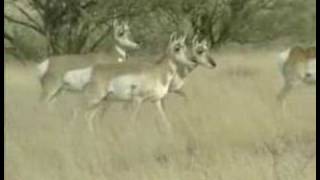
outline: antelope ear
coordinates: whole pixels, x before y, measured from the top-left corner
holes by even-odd
[[[173,32],[170,36],[170,38],[169,42],[172,42],[177,39],[177,32]]]
[[[184,44],[186,41],[187,35],[185,34],[181,37],[181,40]]]
[[[197,45],[198,41],[198,34],[197,34],[193,37],[192,42],[192,46],[193,46]]]
[[[201,44],[207,47],[208,47],[208,41],[205,39],[204,38],[201,42]]]

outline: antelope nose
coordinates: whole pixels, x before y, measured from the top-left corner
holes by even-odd
[[[209,61],[212,67],[215,68],[217,65],[215,61],[211,58],[210,57]]]

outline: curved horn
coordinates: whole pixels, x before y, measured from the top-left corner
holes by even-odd
[[[170,38],[169,42],[173,42],[172,41],[177,39],[177,32],[173,32],[170,36]]]
[[[198,42],[198,34],[197,34],[193,37],[192,41],[192,45],[195,46]]]
[[[184,34],[181,38],[182,42],[184,42],[185,43],[187,38],[187,34],[185,32]]]

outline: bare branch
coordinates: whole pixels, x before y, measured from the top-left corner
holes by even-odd
[[[103,40],[111,31],[112,28],[109,26],[108,29],[106,29],[104,33],[90,46],[92,47],[89,47],[89,51],[92,51],[96,49],[97,47]]]
[[[4,31],[4,39],[6,39],[12,44],[14,44],[14,40],[13,36],[11,36],[8,32]]]
[[[41,29],[41,25],[36,21],[38,20],[36,20],[28,13],[26,12],[28,11],[26,11],[21,7],[15,3],[14,4],[14,5],[27,19],[40,29]]]
[[[11,17],[4,13],[4,18],[13,23],[17,24],[30,28],[34,30],[42,35],[45,35],[45,32],[41,29],[40,29],[36,26],[32,24],[30,24],[26,22],[15,19]]]

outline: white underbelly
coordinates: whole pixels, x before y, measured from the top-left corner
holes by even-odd
[[[150,79],[142,75],[124,75],[115,78],[111,81],[108,88],[108,92],[111,92],[111,95],[113,99],[124,100],[131,100],[134,98],[138,98],[144,100],[157,100],[162,98],[167,94],[169,86],[169,84],[165,85],[163,85],[159,80],[159,82],[156,80]]]
[[[73,90],[79,90],[79,91],[83,89],[89,82],[91,78],[92,72],[92,67],[87,67],[87,68],[72,70],[65,73],[63,80],[64,82],[68,87],[69,88]]]
[[[135,97],[141,88],[141,83],[143,79],[143,77],[139,75],[122,75],[124,76],[120,76],[113,79],[111,81],[108,88],[108,92],[111,92],[112,96],[120,100],[131,100],[133,97],[134,95]]]
[[[172,91],[170,92],[179,90],[183,87],[184,83],[184,80],[182,79],[178,76],[174,77],[176,78],[173,78],[172,82],[170,84],[169,91]]]

